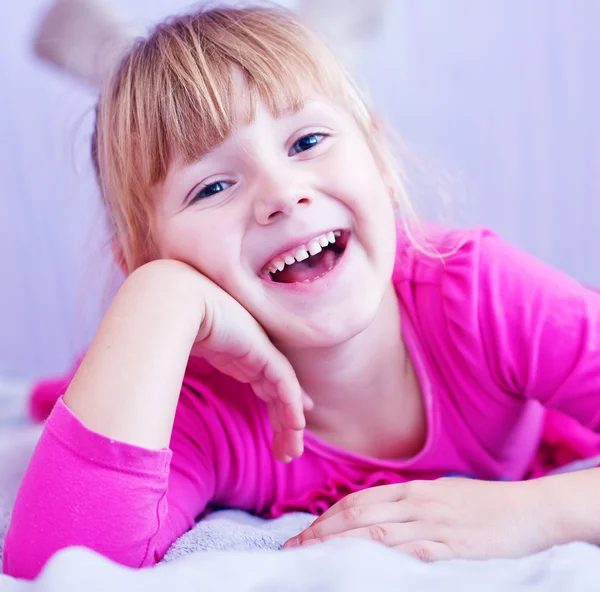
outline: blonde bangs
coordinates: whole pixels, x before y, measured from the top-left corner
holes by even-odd
[[[187,161],[195,160],[226,138],[233,125],[251,123],[257,102],[260,98],[275,116],[286,110],[298,110],[308,95],[315,90],[328,96],[335,94],[337,99],[344,77],[340,70],[336,78],[323,68],[323,44],[281,10],[247,9],[243,10],[214,10],[187,18],[173,20],[156,31],[157,53],[162,56],[155,63],[155,75],[159,78],[166,100],[159,105],[156,113],[161,125],[168,150],[177,152]],[[240,107],[240,93],[245,99]]]
[[[151,189],[163,181],[175,156],[191,164],[226,138],[234,125],[251,123],[257,101],[262,101],[276,117],[287,110],[299,110],[310,95],[316,93],[349,110],[368,137],[370,116],[350,78],[324,42],[287,10],[276,8],[248,8],[218,8],[173,18],[159,25],[147,39],[138,40],[131,48],[105,87],[99,103],[94,151],[101,188],[113,228],[123,253],[124,264],[129,272],[155,257],[151,237]],[[245,100],[240,106],[240,89]]]

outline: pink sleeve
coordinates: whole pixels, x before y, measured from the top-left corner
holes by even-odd
[[[493,234],[485,232],[466,243],[458,254],[459,265],[453,265],[447,289],[456,293],[448,295],[462,311],[461,331],[463,344],[466,334],[482,343],[471,345],[473,351],[480,349],[493,378],[506,393],[538,400],[546,407],[558,409],[594,430],[600,430],[600,294],[502,240]]]
[[[77,545],[86,546],[119,563],[133,567],[148,566],[157,562],[175,539],[192,527],[196,518],[215,495],[215,469],[209,446],[203,447],[200,443],[209,441],[208,429],[198,413],[199,397],[184,388],[178,408],[170,450],[148,450],[108,439],[87,429],[60,399],[48,419],[19,491],[5,543],[3,566],[6,573],[15,577],[34,578],[54,552],[66,547]]]

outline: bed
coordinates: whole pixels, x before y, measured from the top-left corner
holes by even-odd
[[[560,590],[594,592],[600,591],[600,549],[588,544],[578,543],[557,547],[530,557],[512,560],[490,560],[483,562],[459,560],[426,564],[367,541],[336,541],[299,550],[282,551],[281,546],[289,537],[306,527],[314,517],[307,514],[291,514],[275,520],[264,520],[239,511],[225,510],[209,515],[175,543],[158,566],[140,571],[119,566],[84,548],[70,548],[57,553],[34,582],[25,582],[0,574],[0,591],[5,592],[121,591],[211,591],[242,592],[258,590],[308,590],[334,592],[385,590],[486,592],[503,591],[533,592]],[[41,429],[27,419],[25,404],[29,384],[0,379],[0,551],[10,516],[10,509],[20,481]]]

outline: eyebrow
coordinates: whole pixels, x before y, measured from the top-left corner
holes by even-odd
[[[318,115],[320,116],[329,115],[326,109],[322,108],[319,103],[313,100],[307,100],[301,108],[295,109],[288,107],[282,109],[276,119],[281,120],[285,118],[290,118],[302,115],[313,117]],[[228,136],[221,142],[204,151],[192,162],[188,163],[184,162],[179,166],[193,166],[202,162],[206,157],[224,144],[230,136]],[[202,183],[196,183],[185,196],[181,205],[184,206],[190,197]]]

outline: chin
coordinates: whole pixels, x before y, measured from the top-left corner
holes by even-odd
[[[286,324],[285,328],[277,327],[270,328],[269,334],[275,343],[284,348],[290,347],[313,348],[329,348],[341,345],[349,341],[361,333],[371,325],[377,316],[382,299],[375,294],[365,297],[364,293],[359,298],[357,294],[340,305],[328,310],[316,311],[301,318],[297,318]]]

